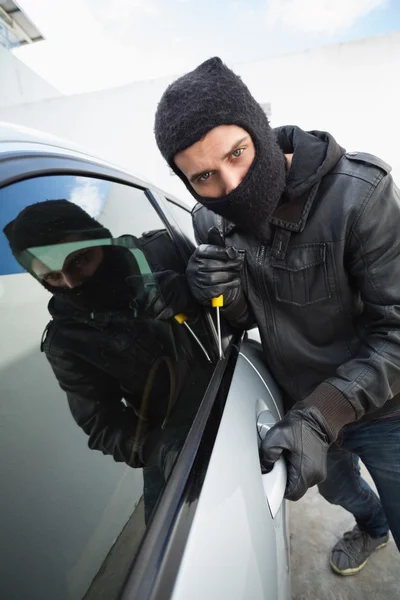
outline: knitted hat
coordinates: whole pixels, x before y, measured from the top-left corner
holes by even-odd
[[[233,124],[243,128],[250,134],[256,147],[260,139],[270,134],[271,130],[266,114],[253,97],[241,78],[228,68],[217,56],[206,61],[192,71],[179,78],[168,87],[160,100],[155,117],[155,135],[158,148],[169,165],[177,172],[173,159],[176,154],[197,142],[216,126]]]

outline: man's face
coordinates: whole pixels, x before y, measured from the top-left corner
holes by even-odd
[[[68,289],[72,289],[81,285],[92,277],[102,262],[104,255],[102,247],[99,246],[95,247],[82,248],[68,255],[61,270],[52,271],[36,258],[32,263],[32,269],[40,280],[55,288]],[[70,236],[62,241],[66,242],[81,241],[80,236]]]
[[[186,177],[196,193],[204,197],[217,198],[229,194],[242,182],[255,158],[255,147],[249,134],[243,129],[235,125],[221,125],[209,131],[204,138],[193,145],[177,154],[174,158],[175,164]]]

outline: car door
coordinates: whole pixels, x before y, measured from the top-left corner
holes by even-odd
[[[285,584],[277,584],[277,576],[287,579],[282,482],[261,475],[257,454],[259,414],[269,411],[268,419],[278,418],[279,397],[259,356],[259,343],[224,329],[224,360],[218,360],[213,313],[195,306],[185,319],[174,319],[180,307],[185,261],[192,250],[190,228],[178,221],[161,193],[128,175],[92,159],[59,149],[35,149],[34,153],[16,149],[0,158],[0,210],[3,228],[28,207],[46,201],[63,200],[78,206],[111,233],[94,244],[104,252],[112,245],[129,254],[130,264],[134,264],[133,282],[141,294],[131,313],[148,320],[147,334],[138,334],[129,319],[116,322],[108,338],[104,333],[115,319],[84,323],[67,313],[52,315],[58,326],[46,328],[50,295],[31,265],[39,263],[56,272],[77,255],[81,264],[87,238],[34,245],[27,273],[21,265],[27,265],[3,234],[0,239],[3,260],[0,279],[3,343],[1,347],[1,526],[1,596],[11,600],[40,599],[191,598],[187,586],[196,582],[195,562],[207,569],[209,597],[227,597],[234,587],[237,598],[249,598],[242,584],[233,586],[234,579],[259,570],[254,597],[286,599]],[[231,550],[230,564],[238,568],[229,581],[204,558],[204,542],[196,536],[205,524],[209,541],[218,531],[226,533],[224,551]],[[120,437],[136,429],[137,421],[149,422],[147,440],[151,451],[144,458],[138,441],[127,458],[120,445],[109,442],[116,430],[109,427],[115,417]],[[233,484],[244,502],[232,505],[217,529],[209,529],[210,519]],[[215,554],[215,565],[221,564],[220,548],[208,545],[209,557]],[[236,454],[229,456],[234,429]],[[138,388],[146,410],[135,402]],[[91,418],[81,418],[88,406],[91,399]],[[253,521],[242,520],[247,510],[253,511]],[[221,456],[229,462],[227,482]],[[165,316],[152,313],[160,304]],[[87,424],[95,420],[97,429]]]
[[[290,597],[290,566],[288,536],[288,511],[284,496],[286,481],[286,468],[283,457],[269,474],[260,475],[258,446],[270,427],[283,417],[283,408],[280,393],[265,364],[258,329],[253,329],[242,338],[238,345],[239,351],[222,418],[193,524],[173,595],[174,600],[209,598],[279,598],[284,600]],[[175,201],[168,200],[174,217],[181,227],[189,230],[191,216],[188,208]],[[194,242],[194,234],[190,232],[190,239]]]

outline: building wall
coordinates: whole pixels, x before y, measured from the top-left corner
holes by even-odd
[[[249,86],[258,101],[270,104],[272,125],[295,124],[307,129],[329,130],[346,149],[367,151],[379,155],[393,166],[400,180],[400,157],[397,151],[397,142],[400,132],[398,113],[397,75],[400,71],[400,32],[333,46],[233,66]],[[153,130],[154,113],[160,96],[172,78],[134,83],[118,88],[78,95],[51,98],[23,105],[0,108],[0,119],[44,130],[71,140],[83,146],[86,150],[127,168],[140,176],[150,179],[162,187],[184,198],[190,197],[178,178],[172,175],[160,157],[154,141]]]
[[[60,92],[33,71],[17,58],[6,48],[0,45],[0,112],[5,107],[14,106],[24,103],[41,101],[45,98],[60,96]]]
[[[400,31],[391,34],[373,37],[350,43],[330,46],[319,49],[246,64],[241,71],[245,80],[259,101],[270,101],[273,125],[286,123],[299,125],[305,129],[329,130],[346,149],[370,152],[378,155],[392,165],[400,180],[400,155],[397,149],[400,132],[400,120],[398,116],[399,92],[398,74],[400,70]]]

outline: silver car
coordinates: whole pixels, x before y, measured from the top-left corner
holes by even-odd
[[[186,263],[195,244],[189,207],[153,186],[58,139],[6,123],[0,124],[0,210],[1,230],[28,207],[44,201],[61,199],[79,206],[112,234],[96,243],[105,253],[111,244],[128,253],[137,270],[133,278],[145,301],[130,306],[129,327],[111,338],[119,358],[113,364],[100,343],[98,349],[104,361],[101,373],[93,368],[92,387],[100,396],[92,399],[97,422],[102,418],[102,435],[117,435],[110,425],[116,414],[124,432],[139,439],[138,422],[157,448],[163,448],[163,461],[155,465],[143,458],[130,462],[106,450],[74,412],[77,401],[85,411],[87,377],[76,372],[72,361],[70,384],[62,383],[55,367],[64,347],[54,342],[61,327],[72,340],[78,320],[50,321],[48,306],[51,295],[45,285],[49,272],[61,273],[71,256],[80,256],[87,240],[73,238],[27,249],[34,263],[47,267],[46,276],[24,269],[11,252],[8,238],[0,232],[1,377],[0,382],[0,518],[1,524],[0,597],[5,600],[148,600],[289,600],[290,584],[285,465],[282,458],[269,474],[261,474],[258,450],[261,438],[282,416],[281,396],[265,365],[257,329],[242,333],[219,321],[216,308],[195,307],[191,318],[168,298],[179,294]],[[175,251],[174,266],[163,266],[177,283],[164,292],[157,270],[146,251],[147,241],[163,240],[163,259]],[[164,360],[169,369],[157,371],[151,345],[135,327],[140,322],[163,335],[172,357]],[[152,366],[145,378],[147,390],[138,392],[137,383],[147,366],[137,370],[136,359]],[[84,364],[86,336],[69,351]],[[102,371],[109,382],[116,381],[120,394],[107,396]],[[121,383],[115,374],[123,363],[129,368],[129,383]],[[163,301],[161,313],[148,308],[151,297]],[[44,234],[37,222],[28,222],[28,234]],[[95,335],[112,325],[101,316]],[[54,363],[47,357],[56,345]]]

